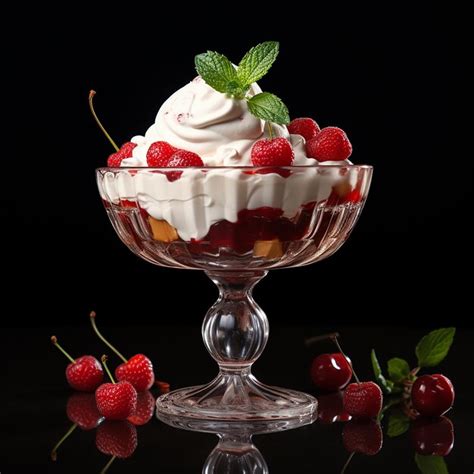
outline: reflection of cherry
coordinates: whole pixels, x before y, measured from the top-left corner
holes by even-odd
[[[85,393],[73,393],[68,399],[66,409],[67,415],[70,420],[84,430],[90,430],[96,428],[102,418],[97,408],[94,395]]]
[[[137,407],[135,411],[132,415],[127,418],[131,423],[137,426],[147,424],[153,416],[154,412],[155,404],[155,399],[151,392],[147,390],[147,391],[138,393],[137,403]]]
[[[345,449],[352,453],[359,453],[371,456],[377,454],[382,447],[383,441],[383,436],[380,424],[373,420],[350,420],[344,427],[342,435]]]
[[[137,447],[137,432],[134,425],[127,421],[112,421],[106,420],[97,428],[96,435],[96,445],[98,450],[105,454],[113,456],[101,472],[105,472],[116,458],[127,458],[131,456]]]
[[[352,378],[352,368],[350,363],[342,353],[334,353],[332,354],[321,354],[314,359],[311,368],[311,378],[315,385],[323,390],[332,391],[338,390],[346,386]]]
[[[411,427],[410,433],[410,437],[415,450],[418,454],[425,455],[447,456],[451,451],[454,443],[454,428],[452,422],[445,416],[438,418],[420,418],[414,421]]]
[[[343,409],[343,392],[339,391],[336,392],[322,395],[318,397],[318,420],[324,424],[330,424],[339,421],[347,421],[351,419],[351,416]]]
[[[432,375],[423,375],[416,380],[413,385],[411,394],[413,406],[421,415],[428,416],[440,416],[450,409],[453,404],[455,395],[453,386],[450,380],[442,374],[434,374]]]

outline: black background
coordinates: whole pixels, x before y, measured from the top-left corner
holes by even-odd
[[[273,321],[311,321],[405,323],[434,326],[442,324],[472,325],[463,309],[470,301],[470,283],[464,272],[471,273],[472,159],[469,132],[463,118],[468,89],[465,85],[466,52],[465,13],[454,6],[437,8],[430,2],[332,3],[316,4],[310,13],[303,4],[280,8],[270,5],[236,5],[226,11],[205,5],[168,7],[129,5],[121,11],[117,5],[103,16],[93,7],[70,5],[64,11],[43,6],[11,19],[23,41],[10,40],[6,58],[13,83],[4,91],[5,101],[12,105],[13,143],[13,153],[3,161],[2,246],[8,281],[7,294],[19,293],[19,297],[7,297],[3,325],[83,324],[89,309],[96,309],[110,322],[199,321],[216,294],[203,273],[156,268],[132,255],[117,238],[103,211],[95,185],[94,168],[103,165],[112,150],[90,117],[87,105],[88,90],[97,89],[96,108],[116,141],[123,142],[136,134],[143,134],[154,118],[161,103],[173,92],[194,77],[193,56],[209,48],[224,53],[235,62],[255,43],[273,38],[281,42],[281,53],[273,69],[260,85],[284,98],[292,116],[313,116],[322,126],[337,125],[345,129],[354,145],[353,162],[375,165],[373,186],[361,220],[347,244],[332,259],[310,267],[274,272],[259,285],[255,296]]]

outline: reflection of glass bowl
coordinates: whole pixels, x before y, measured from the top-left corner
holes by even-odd
[[[158,419],[171,426],[190,431],[216,434],[219,438],[219,442],[207,459],[203,468],[202,472],[208,474],[214,473],[267,474],[269,470],[264,458],[252,441],[253,435],[267,434],[295,429],[312,423],[317,418],[315,413],[303,417],[283,420],[251,421],[234,421],[228,422],[209,420],[199,420],[161,413],[157,413]]]
[[[220,297],[205,317],[202,330],[205,346],[220,366],[220,374],[208,385],[177,390],[158,398],[157,409],[161,412],[205,419],[229,420],[242,419],[285,419],[307,415],[315,411],[317,404],[314,398],[303,393],[263,385],[254,378],[249,369],[264,349],[268,336],[268,320],[251,296],[252,287],[272,268],[285,268],[309,264],[330,256],[344,243],[360,214],[368,193],[372,172],[370,166],[342,165],[330,166],[267,168],[102,168],[97,170],[99,191],[110,219],[121,240],[137,255],[154,264],[177,268],[204,270],[220,289]]]

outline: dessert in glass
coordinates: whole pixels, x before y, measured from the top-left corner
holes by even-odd
[[[202,328],[204,344],[221,369],[216,378],[206,385],[177,389],[157,399],[157,411],[162,414],[209,420],[282,420],[305,417],[315,412],[318,402],[308,394],[263,384],[252,375],[251,367],[263,351],[269,334],[268,318],[252,297],[252,288],[272,269],[295,267],[319,261],[333,254],[347,239],[361,212],[368,194],[372,172],[371,166],[353,164],[348,160],[352,147],[345,133],[337,127],[320,128],[313,119],[305,118],[290,121],[284,103],[272,94],[262,92],[255,82],[267,71],[278,51],[278,43],[269,42],[253,47],[236,67],[223,56],[210,52],[196,57],[196,67],[200,75],[168,98],[159,110],[155,122],[143,136],[135,136],[108,159],[108,167],[97,169],[98,187],[107,213],[118,235],[131,251],[148,262],[170,268],[203,270],[218,287],[220,295],[205,317]]]

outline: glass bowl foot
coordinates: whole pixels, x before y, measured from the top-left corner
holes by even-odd
[[[194,419],[227,421],[236,420],[281,420],[306,417],[314,414],[317,408],[317,402],[315,398],[305,393],[287,389],[265,385],[259,382],[251,374],[243,375],[240,371],[236,373],[222,373],[210,383],[206,385],[184,388],[173,391],[158,398],[157,403],[157,412],[167,415],[176,415]]]

